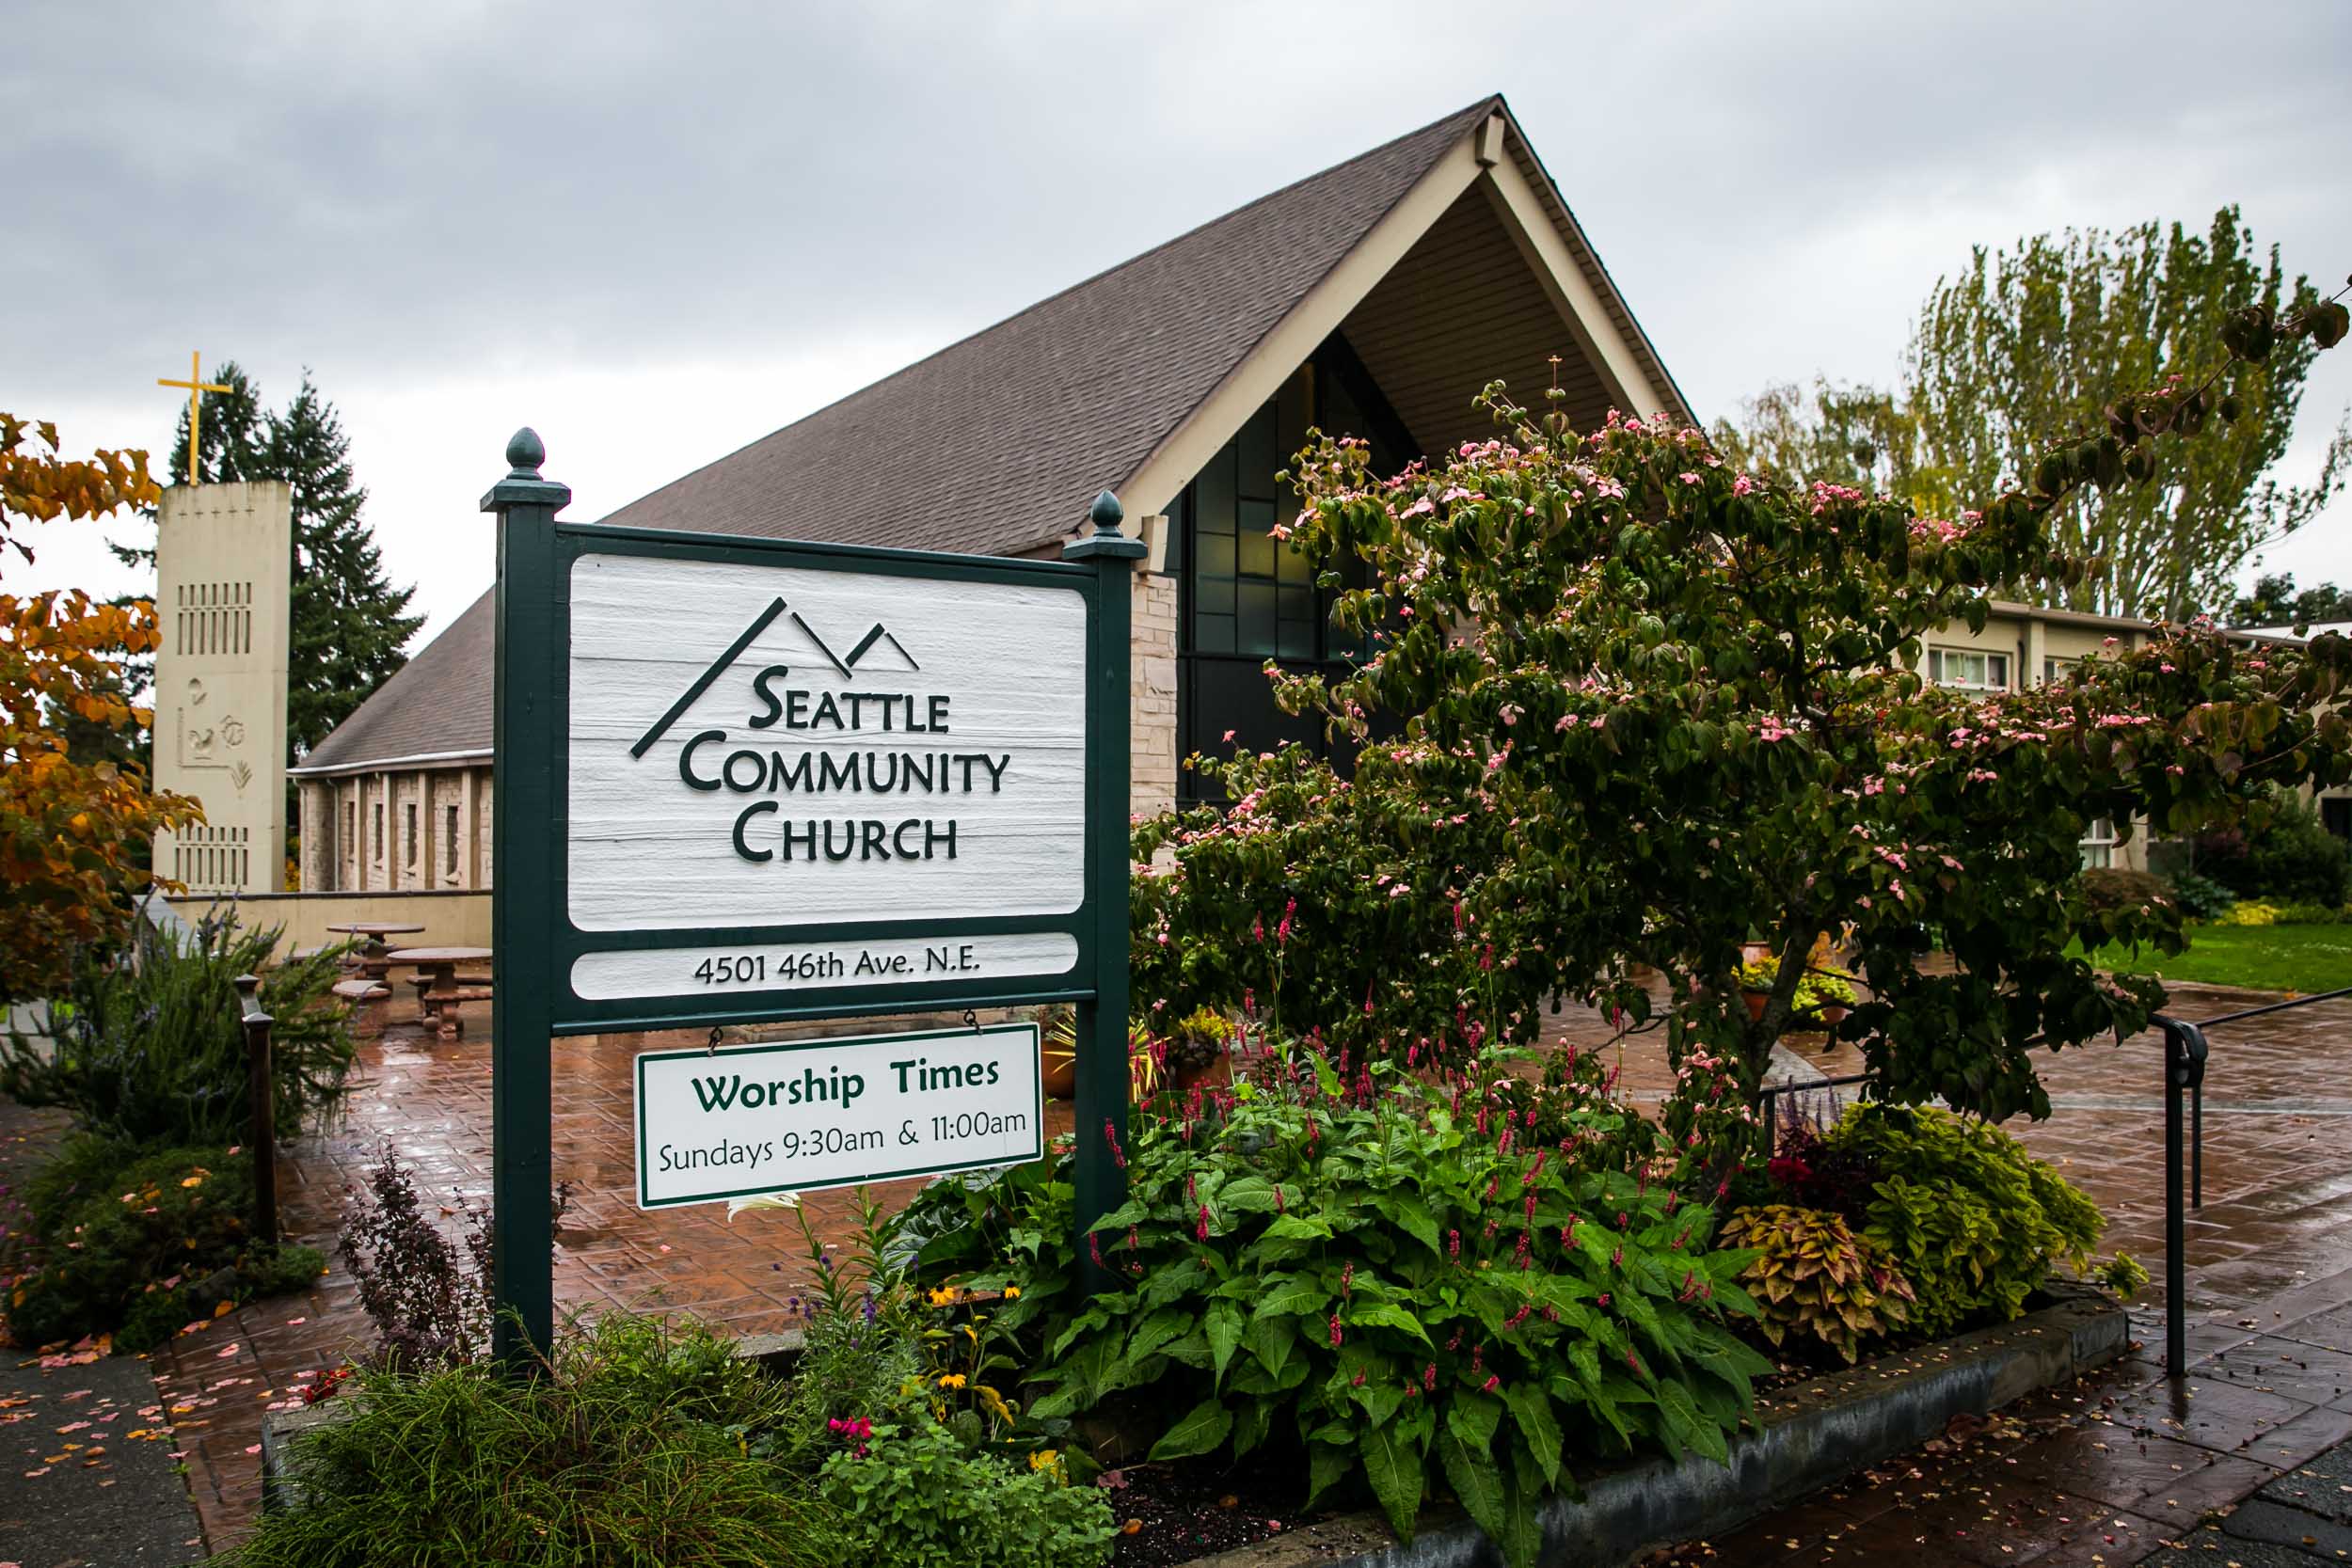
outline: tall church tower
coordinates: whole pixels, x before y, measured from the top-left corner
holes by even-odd
[[[156,604],[161,634],[154,677],[154,784],[198,798],[204,807],[205,823],[156,835],[155,869],[197,894],[263,893],[283,889],[286,854],[286,725],[290,625],[291,489],[283,481],[176,484],[163,490],[158,531]]]

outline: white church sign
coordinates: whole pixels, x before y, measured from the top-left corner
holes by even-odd
[[[1116,1150],[1128,1108],[1129,642],[1134,562],[1144,553],[1106,492],[1059,561],[970,556],[575,524],[558,519],[570,492],[538,472],[544,449],[527,429],[508,444],[509,473],[482,503],[500,516],[496,633],[492,1087],[497,1330],[502,1355],[551,1339],[552,1036],[688,1028],[709,1033],[697,1048],[646,1051],[638,1060],[638,1201],[650,1208],[1032,1160],[1043,1153],[1037,1025],[978,1025],[941,1033],[726,1046],[723,1024],[1063,1004],[1075,1007],[1078,1121],[1104,1133],[1079,1142],[1074,1178],[1081,1226],[1124,1199]]]
[[[571,562],[566,871],[569,921],[582,933],[768,929],[771,940],[594,951],[574,960],[572,989],[583,998],[696,997],[1067,974],[1077,963],[1077,942],[1065,929],[945,935],[963,920],[1066,921],[1085,902],[1087,597],[1074,587],[597,552]],[[818,940],[848,926],[883,922],[914,933],[867,942]]]

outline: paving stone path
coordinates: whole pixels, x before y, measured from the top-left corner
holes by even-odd
[[[2162,1385],[2160,1313],[2140,1315],[2140,1351],[2078,1387],[2056,1391],[1724,1539],[1677,1553],[1681,1561],[1750,1564],[1844,1561],[2126,1564],[2175,1539],[2203,1560],[2199,1519],[2285,1479],[2352,1435],[2341,1369],[2351,1365],[2352,1192],[2352,1007],[2335,1004],[2216,1032],[2205,1118],[2207,1202],[2190,1232],[2196,1373],[2180,1391]],[[637,1049],[691,1042],[667,1035],[555,1041],[555,1173],[574,1186],[556,1260],[559,1303],[575,1309],[672,1305],[744,1333],[789,1322],[806,1275],[797,1227],[783,1213],[744,1214],[730,1226],[718,1207],[641,1212],[632,1204],[629,1057]],[[216,1550],[242,1537],[258,1503],[260,1422],[313,1374],[364,1350],[370,1334],[340,1263],[309,1293],[230,1315],[179,1339],[153,1358],[208,1543]],[[442,1045],[399,1021],[363,1049],[363,1079],[337,1124],[285,1152],[280,1177],[289,1233],[330,1251],[346,1195],[388,1141],[416,1171],[424,1196],[449,1207],[489,1191],[488,1006],[467,1006],[465,1039]],[[2149,1036],[2062,1054],[2044,1069],[2056,1109],[2047,1122],[2015,1128],[2036,1151],[2061,1164],[2111,1217],[2108,1240],[2161,1272],[2161,1051]],[[1672,1082],[1654,1035],[1616,1043],[1601,1019],[1567,1011],[1549,1033],[1619,1053],[1634,1097],[1655,1101]],[[2182,986],[2175,1010],[2201,1018],[2244,1004],[2244,994]],[[1855,1053],[1797,1042],[1800,1054],[1826,1073],[1855,1071]],[[849,1198],[815,1194],[810,1211],[820,1230],[840,1234]],[[899,1202],[913,1182],[882,1189]]]

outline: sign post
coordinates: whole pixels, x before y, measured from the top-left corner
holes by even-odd
[[[1088,834],[1087,860],[1097,953],[1116,957],[1098,964],[1096,994],[1077,1005],[1075,1020],[1075,1213],[1081,1265],[1091,1287],[1104,1283],[1084,1239],[1096,1219],[1125,1202],[1124,1164],[1130,1089],[1128,949],[1130,935],[1130,744],[1132,574],[1148,546],[1121,533],[1122,508],[1108,490],[1100,493],[1089,514],[1095,532],[1065,547],[1064,560],[1090,563],[1100,581],[1087,677],[1089,816],[1104,826]]]
[[[1120,505],[1106,491],[1060,562],[563,523],[568,490],[539,476],[544,449],[528,429],[509,443],[510,474],[483,501],[500,517],[495,785],[493,1141],[498,1351],[510,1358],[548,1345],[553,1328],[549,1049],[553,1036],[694,1028],[707,1040],[638,1057],[638,1202],[646,1209],[1032,1160],[1044,1154],[1034,1023],[723,1047],[725,1024],[1070,1004],[1079,1016],[1077,1204],[1082,1227],[1122,1200],[1127,1075],[1129,618],[1133,562],[1145,546],[1119,533]]]

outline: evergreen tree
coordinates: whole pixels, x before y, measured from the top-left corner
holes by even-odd
[[[423,619],[405,613],[415,590],[390,585],[362,511],[368,494],[356,482],[339,416],[306,372],[296,395],[282,413],[266,409],[255,382],[233,360],[221,364],[209,378],[232,389],[205,395],[196,471],[203,482],[282,480],[292,488],[291,621],[289,648],[288,760],[295,763],[405,662],[402,647]],[[182,409],[168,468],[175,482],[185,483],[190,470],[188,418]],[[154,546],[109,542],[124,563],[153,568]],[[129,675],[135,689],[151,683],[151,661],[141,660]]]
[[[379,550],[360,515],[368,493],[356,483],[339,417],[307,374],[284,413],[269,415],[260,476],[286,480],[293,488],[294,544],[288,719],[291,761],[310,750],[406,661],[402,647],[422,624],[423,616],[406,614],[414,587],[393,587],[385,575]]]

